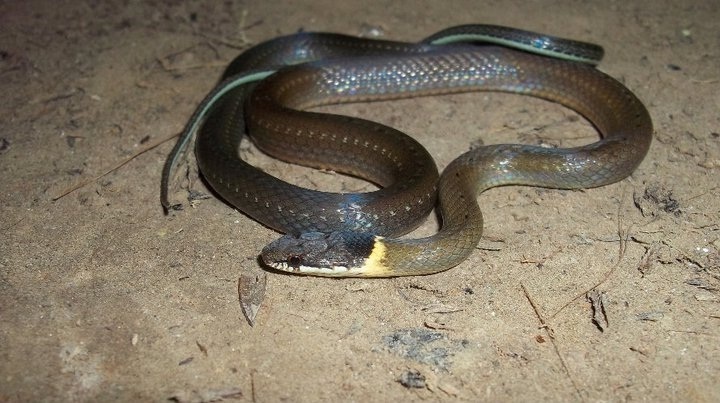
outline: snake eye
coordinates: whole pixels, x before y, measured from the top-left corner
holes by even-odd
[[[290,266],[294,268],[298,268],[301,264],[302,263],[302,259],[301,255],[291,255],[287,260],[289,266]]]

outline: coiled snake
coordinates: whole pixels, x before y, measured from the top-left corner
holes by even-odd
[[[476,200],[478,194],[497,185],[525,185],[567,189],[596,187],[619,181],[632,173],[648,152],[653,130],[649,113],[636,96],[616,80],[594,68],[602,56],[602,49],[594,45],[497,26],[473,25],[446,29],[417,44],[365,39],[333,34],[303,33],[274,39],[249,49],[230,64],[223,81],[201,104],[167,162],[163,176],[162,203],[172,209],[167,196],[168,180],[178,155],[197,129],[196,154],[200,170],[213,189],[228,202],[265,225],[288,234],[264,248],[261,256],[266,265],[280,270],[313,275],[382,277],[429,274],[449,269],[466,259],[481,238],[484,220]],[[361,119],[303,111],[319,105],[392,99],[470,91],[499,91],[524,94],[557,102],[579,113],[593,124],[603,139],[585,146],[563,149],[514,144],[484,146],[462,154],[445,169],[439,180],[434,162],[425,149],[413,139],[389,127]],[[363,194],[335,194],[305,189],[286,183],[247,164],[238,155],[239,142],[247,129],[259,149],[286,161],[351,174],[378,184],[381,190]],[[397,239],[416,227],[435,205],[438,194],[442,226],[437,234],[423,239]],[[503,47],[480,45],[475,42],[499,44]]]

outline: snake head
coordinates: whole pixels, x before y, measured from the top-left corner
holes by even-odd
[[[363,276],[366,263],[373,251],[377,237],[371,234],[344,232],[323,233],[319,232],[309,232],[298,235],[286,235],[271,243],[262,250],[261,256],[264,263],[275,269],[288,272],[321,276]]]

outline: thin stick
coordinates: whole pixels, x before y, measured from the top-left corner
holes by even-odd
[[[625,197],[625,193],[623,193],[622,199],[618,206],[617,217],[617,227],[619,242],[618,258],[616,263],[609,269],[599,281],[587,289],[577,294],[550,316],[551,320],[571,304],[580,298],[581,298],[604,283],[609,280],[609,279],[620,265],[624,257],[630,235],[630,225],[624,229],[622,228],[623,218],[621,212],[621,208],[624,203]]]
[[[139,156],[178,136],[180,133],[176,133],[168,137],[161,139],[156,142],[151,144],[128,158],[120,162],[99,175],[76,184],[66,189],[52,198],[52,201],[56,201],[81,188],[100,179],[105,176],[115,171]]]
[[[532,307],[534,312],[542,327],[546,332],[553,346],[555,352],[567,376],[574,388],[576,393],[581,401],[585,401],[577,384],[572,376],[568,367],[555,340],[554,334],[546,323],[538,308],[524,284],[520,283],[520,285],[526,298]]]

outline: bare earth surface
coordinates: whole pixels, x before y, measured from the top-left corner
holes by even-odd
[[[422,400],[543,401],[720,401],[720,113],[720,7],[716,0],[680,1],[365,1],[221,1],[0,1],[0,401],[214,400],[269,401],[418,401]],[[478,197],[486,216],[485,238],[471,258],[452,270],[433,276],[377,280],[308,278],[269,272],[266,296],[253,328],[245,320],[238,301],[237,277],[258,272],[257,254],[276,234],[211,196],[172,216],[164,216],[159,203],[160,171],[174,141],[165,142],[97,181],[90,180],[137,153],[179,132],[202,97],[213,87],[227,63],[248,45],[300,30],[382,35],[388,39],[417,40],[448,26],[480,22],[507,25],[603,44],[607,55],[599,68],[622,81],[647,104],[657,132],[648,157],[631,178],[614,185],[586,191],[562,191],[520,187],[497,188]],[[431,151],[441,169],[473,143],[516,142],[565,146],[596,141],[593,128],[568,109],[542,101],[508,94],[478,93],[326,108],[379,121],[414,135]],[[333,174],[289,167],[249,149],[242,153],[268,170],[303,186],[336,189],[364,189],[363,183]],[[189,191],[209,194],[190,156],[181,168],[189,173],[172,196],[186,203]],[[55,201],[66,189],[85,180],[90,183]],[[431,233],[437,224],[431,220],[419,233]]]

